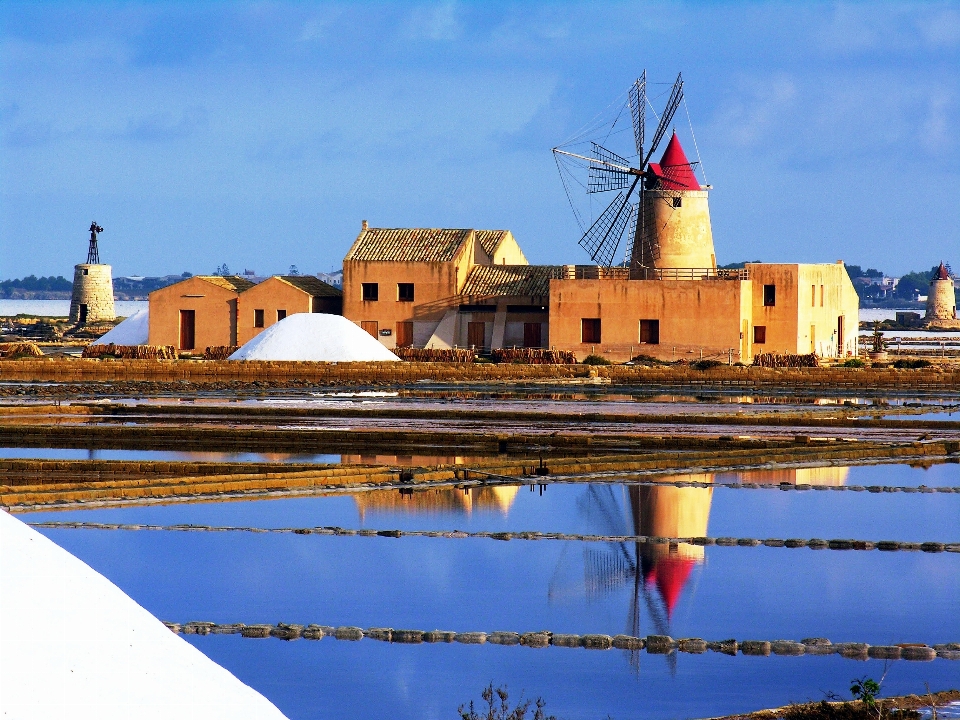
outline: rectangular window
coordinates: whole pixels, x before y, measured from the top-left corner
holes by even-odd
[[[265,324],[264,321],[264,309],[254,309],[254,328],[263,328]]]
[[[765,344],[766,338],[766,326],[754,326],[754,344]]]
[[[396,325],[396,347],[411,347],[413,344],[413,322],[398,322]]]
[[[284,309],[278,309],[277,312],[277,322],[278,322],[286,318],[288,312]]]
[[[601,343],[601,320],[598,318],[583,318],[581,321],[581,343]]]
[[[660,340],[659,335],[659,320],[640,320],[639,329],[639,342],[642,344],[659,344]]]
[[[674,208],[678,208],[682,207],[682,197],[678,195],[672,198],[672,205]]]
[[[361,328],[369,334],[374,337],[378,337],[378,330],[379,330],[377,321],[360,321]]]
[[[820,307],[824,307],[824,286],[820,284]]]
[[[538,322],[531,323],[524,323],[524,335],[523,337],[524,347],[529,348],[538,348],[542,347],[542,324]]]
[[[362,283],[362,301],[378,301],[379,292],[378,283]]]
[[[812,285],[811,288],[811,307],[815,307],[816,303],[816,285]]]
[[[180,345],[179,349],[184,350],[193,350],[195,347],[195,310],[180,310]]]
[[[397,287],[398,289],[398,296],[397,298],[399,302],[414,302],[414,283],[398,283]]]
[[[776,286],[772,284],[763,286],[763,306],[771,307],[776,305]]]

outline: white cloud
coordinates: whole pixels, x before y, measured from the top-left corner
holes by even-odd
[[[453,2],[444,2],[433,5],[427,5],[416,8],[409,15],[406,26],[409,37],[427,39],[437,41],[450,41],[458,39],[462,32],[462,25],[459,19],[458,6]]]

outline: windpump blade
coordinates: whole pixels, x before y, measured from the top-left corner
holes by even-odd
[[[590,162],[588,170],[588,180],[587,193],[595,193],[622,189],[629,186],[633,175],[623,170],[611,166],[629,167],[629,162],[624,158],[592,141],[592,155],[598,162]]]
[[[642,163],[641,169],[645,169],[651,157],[658,147],[682,100],[683,96],[683,87],[682,74],[678,74],[670,95],[654,136],[647,154]]]
[[[644,70],[640,78],[636,80],[629,93],[629,101],[636,147],[639,160],[645,156],[643,152],[645,127],[646,85],[646,71]]]
[[[630,211],[629,199],[641,178],[637,175],[627,193],[620,192],[586,232],[578,243],[584,248],[595,262],[606,267],[611,266],[618,247],[629,219]]]

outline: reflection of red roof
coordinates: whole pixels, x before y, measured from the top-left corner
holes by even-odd
[[[652,163],[648,165],[650,172],[659,178],[664,189],[681,191],[692,190],[700,191],[701,187],[685,154],[675,132],[674,132],[659,163]]]
[[[672,616],[673,611],[692,569],[696,563],[696,559],[680,556],[670,556],[659,559],[645,577],[647,584],[655,582],[667,609],[668,617]]]
[[[936,280],[949,280],[949,275],[945,266],[943,262],[941,262],[937,271],[934,278]]]

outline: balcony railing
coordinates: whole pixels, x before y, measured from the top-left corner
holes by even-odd
[[[647,280],[749,280],[749,270],[745,268],[739,269],[705,268],[650,268],[640,267],[635,273],[635,279]],[[631,277],[631,269],[624,267],[608,267],[588,265],[565,265],[562,274],[562,279],[596,279],[600,280],[611,279],[627,280]]]

